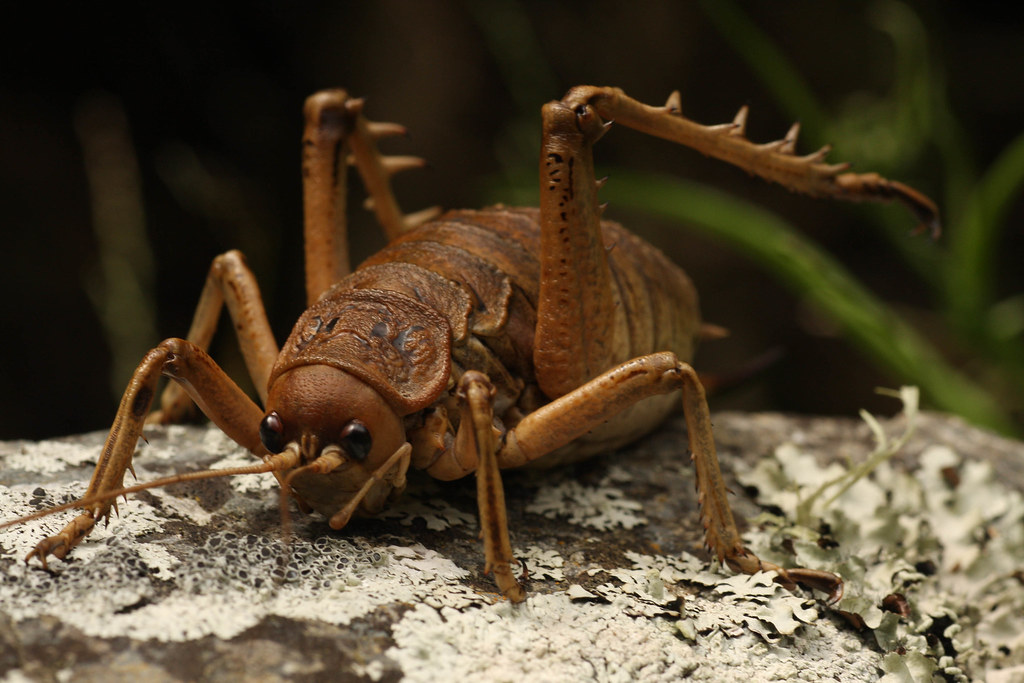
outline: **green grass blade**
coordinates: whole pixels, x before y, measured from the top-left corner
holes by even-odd
[[[984,317],[994,302],[996,253],[999,235],[1008,212],[1024,188],[1024,133],[1009,144],[976,185],[961,221],[949,232],[950,254],[947,285],[947,296],[956,325],[970,336],[977,337],[984,323]]]
[[[1012,423],[988,393],[950,366],[927,341],[864,288],[834,259],[804,239],[782,219],[735,196],[695,183],[668,177],[617,170],[611,174],[615,179],[604,188],[603,195],[612,205],[666,217],[723,240],[761,265],[792,290],[807,298],[842,327],[847,338],[882,366],[897,375],[900,381],[918,385],[927,399],[940,409],[956,413],[977,424],[1008,433],[1013,432]]]
[[[777,47],[774,41],[739,9],[736,4],[725,0],[704,0],[701,4],[703,11],[716,27],[719,33],[746,62],[768,89],[773,93],[788,117],[801,121],[804,139],[817,145],[822,144],[821,137],[825,130],[828,119],[819,101],[793,64]]]

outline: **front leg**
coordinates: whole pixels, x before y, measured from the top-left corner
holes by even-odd
[[[203,350],[191,342],[173,338],[165,341],[148,353],[137,368],[123,395],[114,421],[84,498],[95,501],[82,506],[86,509],[59,533],[41,541],[25,559],[38,558],[45,568],[48,555],[63,558],[88,535],[97,520],[108,520],[112,507],[116,512],[116,498],[103,498],[104,493],[122,489],[125,471],[130,470],[133,455],[144,426],[160,377],[167,376],[176,381],[208,417],[233,440],[254,453],[264,452],[258,432],[262,411],[214,362]]]
[[[249,373],[260,399],[265,402],[270,371],[278,354],[278,347],[268,321],[256,279],[240,251],[232,250],[218,256],[212,261],[187,337],[187,341],[203,351],[208,349],[219,323],[222,310],[227,307]],[[161,396],[160,409],[151,414],[147,420],[151,423],[174,423],[182,421],[192,408],[190,397],[182,385],[169,383]]]

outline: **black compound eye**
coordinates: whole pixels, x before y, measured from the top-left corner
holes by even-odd
[[[369,430],[364,423],[358,420],[352,420],[346,424],[341,433],[340,445],[348,457],[356,461],[361,462],[365,460],[372,448],[372,439]]]
[[[284,435],[284,425],[279,415],[276,411],[272,411],[264,417],[260,424],[259,431],[261,442],[268,451],[272,453],[279,453],[284,450],[285,446]]]

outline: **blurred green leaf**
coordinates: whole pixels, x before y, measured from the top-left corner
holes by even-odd
[[[951,310],[959,325],[974,334],[980,333],[985,312],[994,302],[994,290],[995,274],[993,265],[1001,228],[1013,203],[1019,199],[1024,185],[1024,134],[1020,134],[1004,151],[975,186],[963,215],[949,236],[951,256],[948,268],[947,295]]]
[[[907,183],[941,201],[945,235],[940,245],[909,238],[905,215],[873,206],[858,206],[864,223],[885,236],[912,272],[934,293],[935,307],[928,319],[948,323],[924,336],[873,295],[835,261],[777,217],[728,194],[690,182],[617,170],[601,197],[617,206],[659,215],[724,240],[841,325],[847,338],[881,367],[897,374],[901,381],[921,386],[926,402],[998,431],[1019,434],[1022,428],[1008,417],[1024,408],[1024,296],[997,292],[999,245],[1006,217],[1024,188],[1024,134],[1013,140],[985,173],[978,172],[969,134],[953,112],[942,61],[932,32],[913,7],[898,0],[877,0],[863,5],[863,17],[891,42],[891,58],[864,61],[867,69],[887,69],[884,73],[867,73],[864,83],[888,83],[883,89],[851,82],[845,102],[822,102],[776,38],[761,28],[735,0],[702,0],[703,13],[789,117],[802,122],[803,147],[814,148],[828,141],[838,146],[837,160],[854,162],[861,171],[875,171]],[[524,106],[536,98],[529,94],[534,82],[551,82],[538,41],[529,39],[511,48],[500,39],[502,22],[480,21],[498,50],[515,101]],[[504,163],[503,189],[492,200],[536,204],[536,166],[523,161],[521,149],[534,149],[525,135],[535,124],[534,111],[523,113],[509,129],[518,131],[514,145],[499,145]],[[502,0],[506,11],[519,5],[513,0]],[[957,370],[942,354],[957,358]],[[522,77],[531,68],[540,78]]]
[[[890,40],[893,52],[891,84],[884,93],[857,90],[830,117],[805,84],[796,66],[787,59],[776,43],[731,0],[707,0],[701,4],[707,16],[784,110],[808,123],[819,122],[827,139],[841,146],[843,159],[863,163],[869,168],[933,192],[940,188],[948,248],[944,253],[906,238],[904,225],[890,212],[864,209],[864,217],[885,235],[915,273],[934,291],[936,300],[949,325],[944,336],[956,344],[961,354],[969,356],[975,394],[988,393],[987,401],[976,395],[967,403],[1008,406],[1010,411],[1024,408],[1024,298],[1013,296],[997,302],[998,244],[1008,212],[1020,198],[1024,184],[1024,134],[1013,141],[983,175],[977,171],[970,142],[951,105],[941,61],[935,58],[929,29],[910,5],[896,0],[880,0],[865,6],[867,19]],[[892,369],[913,367],[896,356],[876,350],[871,355]],[[952,406],[961,404],[950,395],[956,381],[946,386],[946,400],[932,394],[931,399],[971,419],[970,415]],[[935,154],[940,162],[929,167],[927,176],[917,183],[915,168]],[[765,265],[796,288],[799,279],[766,261]],[[871,349],[870,324],[857,333],[858,345]],[[817,133],[811,125],[804,125],[812,137]],[[858,316],[850,312],[850,323]]]
[[[621,169],[613,172],[615,180],[604,189],[602,197],[617,206],[664,217],[722,240],[760,264],[800,296],[804,297],[839,324],[848,338],[877,362],[899,376],[902,381],[920,386],[926,398],[941,409],[957,413],[976,423],[1005,432],[1012,432],[1012,423],[988,392],[950,366],[928,341],[856,281],[839,262],[800,236],[798,232],[777,216],[737,197],[697,183],[657,175],[636,173]]]
[[[722,0],[704,0],[701,4],[705,14],[719,30],[720,34],[741,57],[776,96],[778,102],[790,118],[801,121],[804,137],[818,145],[822,144],[821,135],[825,130],[828,117],[817,98],[793,65],[772,40],[733,3]]]

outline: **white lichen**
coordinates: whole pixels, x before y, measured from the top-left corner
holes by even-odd
[[[773,545],[777,553],[763,553],[768,558],[837,572],[845,581],[845,595],[835,608],[873,631],[878,645],[887,652],[882,664],[886,681],[930,681],[933,674],[958,681],[1024,658],[1024,587],[1019,577],[1024,569],[1024,496],[1000,482],[989,462],[967,461],[944,444],[926,448],[913,469],[901,470],[888,461],[906,440],[905,435],[889,442],[873,420],[869,420],[879,445],[864,462],[822,467],[792,444],[780,446],[774,455],[738,477],[744,485],[757,487],[760,501],[780,508],[790,518],[818,519],[828,528],[828,543],[821,543],[817,532],[767,514],[758,519],[762,531],[751,535],[752,546]],[[903,391],[910,431],[916,409],[916,393]],[[796,555],[788,558],[782,542]]]
[[[628,499],[621,489],[608,485],[613,479],[609,475],[596,487],[584,485],[574,480],[565,480],[553,485],[542,486],[533,499],[526,507],[526,511],[553,519],[557,517],[565,517],[570,523],[607,531],[617,527],[629,529],[646,524],[647,520],[639,513],[644,508],[641,502]]]
[[[537,583],[525,604],[514,607],[478,580],[483,560],[462,567],[411,537],[368,538],[311,532],[308,521],[292,520],[299,527],[286,548],[279,533],[235,533],[244,523],[203,509],[196,501],[161,490],[123,500],[109,527],[99,526],[67,562],[52,560],[55,576],[27,566],[20,560],[41,537],[58,532],[72,513],[37,520],[0,532],[0,606],[14,622],[50,614],[92,636],[179,641],[212,636],[229,639],[272,615],[344,625],[383,606],[403,605],[404,613],[393,625],[394,646],[378,659],[360,663],[354,673],[377,681],[396,665],[412,681],[472,676],[490,680],[721,680],[724,670],[754,680],[929,681],[933,679],[1011,681],[1024,662],[1022,565],[1024,556],[1024,496],[1004,486],[988,464],[968,460],[941,443],[929,448],[906,470],[882,456],[870,456],[871,468],[855,463],[821,466],[795,442],[782,446],[739,478],[784,516],[765,514],[755,520],[745,540],[762,558],[835,571],[846,580],[846,594],[834,609],[777,585],[769,573],[747,576],[722,572],[687,552],[677,556],[625,552],[618,561],[588,557],[603,531],[645,525],[641,503],[625,494],[626,471],[613,464],[595,487],[562,477],[546,478],[524,510],[577,525],[579,532],[572,557],[516,533],[514,553]],[[12,483],[0,489],[0,520],[81,496],[101,438],[76,451],[46,443],[0,447],[0,472],[29,472],[28,454],[44,458],[45,484]],[[405,526],[476,533],[476,519],[446,500],[436,485],[427,483],[390,512]],[[193,431],[157,431],[136,462],[140,481],[166,474],[177,451],[174,440]],[[213,429],[189,447],[214,468],[249,464],[253,459]],[[275,511],[279,496],[272,476],[230,479],[232,489],[255,510]],[[839,612],[869,628],[879,648],[865,647],[857,630],[834,616]],[[182,539],[167,527],[172,523],[202,530],[198,546]],[[906,617],[893,612],[904,598],[910,610]],[[793,524],[803,509],[811,526]]]

